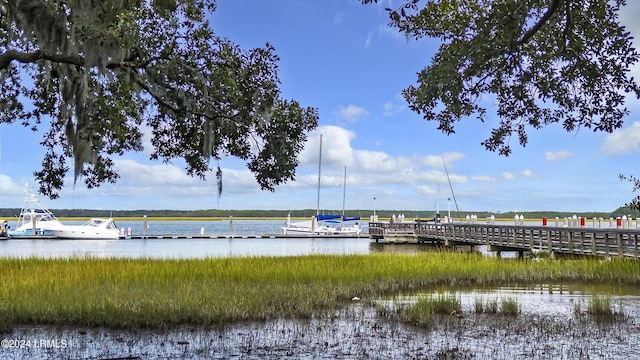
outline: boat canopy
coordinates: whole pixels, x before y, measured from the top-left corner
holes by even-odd
[[[342,217],[339,215],[331,215],[320,214],[316,215],[316,220],[319,221],[331,220],[335,219],[339,219]]]

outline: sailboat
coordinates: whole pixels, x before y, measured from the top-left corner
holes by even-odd
[[[361,231],[358,221],[360,217],[345,218],[344,213],[344,208],[346,185],[346,165],[345,168],[345,174],[343,190],[343,211],[342,215],[328,215],[320,214],[319,208],[320,198],[321,170],[322,148],[322,134],[320,140],[318,178],[316,215],[310,220],[294,222],[293,224],[289,213],[285,224],[282,228],[284,235],[294,234],[309,235],[359,235]],[[345,221],[357,221],[352,225],[345,225]]]

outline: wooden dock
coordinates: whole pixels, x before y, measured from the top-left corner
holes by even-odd
[[[488,224],[472,223],[449,223],[415,222],[392,223],[372,222],[369,225],[369,238],[376,242],[395,243],[410,243],[427,244],[446,247],[469,246],[473,248],[479,246],[486,246],[487,250],[496,252],[509,251],[517,252],[521,255],[526,252],[546,251],[554,256],[571,255],[581,255],[640,259],[640,230],[632,227],[615,228],[567,227]]]

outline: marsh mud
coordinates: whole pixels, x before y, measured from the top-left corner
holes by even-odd
[[[436,317],[429,328],[421,328],[398,321],[391,312],[379,310],[397,303],[399,298],[368,303],[357,302],[328,316],[310,319],[279,319],[261,322],[242,323],[218,328],[183,327],[165,331],[117,331],[105,329],[77,329],[46,327],[18,327],[9,333],[0,335],[3,340],[0,355],[1,359],[102,359],[119,358],[142,359],[406,359],[619,359],[640,358],[640,326],[639,322],[640,298],[632,295],[623,295],[611,297],[617,316],[600,318],[576,310],[576,302],[585,302],[587,297],[578,293],[559,293],[543,289],[529,289],[509,292],[521,305],[521,314],[514,316],[473,312],[471,298],[480,297],[504,296],[504,291],[478,292],[461,294],[463,318],[445,315]]]

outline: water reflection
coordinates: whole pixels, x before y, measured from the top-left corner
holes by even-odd
[[[527,286],[508,286],[485,289],[471,289],[454,291],[446,290],[435,293],[421,293],[410,295],[398,296],[391,299],[381,300],[381,304],[392,307],[398,304],[406,304],[415,302],[420,297],[441,295],[452,296],[459,300],[463,313],[474,313],[476,304],[479,300],[483,305],[492,302],[500,303],[506,300],[515,300],[520,310],[523,315],[567,317],[575,315],[576,310],[585,310],[590,299],[596,296],[606,296],[610,298],[613,312],[640,314],[640,287],[600,284],[589,285],[581,284],[538,284]]]
[[[170,239],[136,239],[114,240],[28,240],[24,239],[0,241],[0,256],[13,257],[81,257],[85,256],[96,257],[166,258],[192,258],[246,256],[286,256],[324,254],[364,254],[369,253],[369,238],[239,238],[189,239],[172,238]]]

